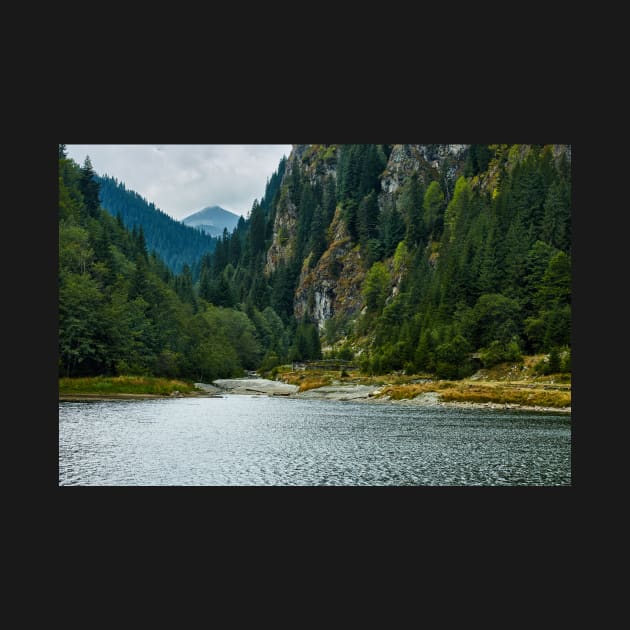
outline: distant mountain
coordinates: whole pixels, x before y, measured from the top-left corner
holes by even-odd
[[[148,252],[155,250],[172,272],[179,274],[186,263],[193,270],[204,254],[211,252],[215,249],[216,241],[212,236],[186,225],[172,218],[135,192],[127,189],[122,182],[107,176],[102,177],[96,176],[97,181],[100,185],[100,205],[114,216],[120,213],[125,226],[129,229],[142,227]]]
[[[184,224],[202,231],[212,236],[221,236],[225,227],[231,235],[241,217],[218,206],[211,206],[203,209],[190,215],[182,220]]]

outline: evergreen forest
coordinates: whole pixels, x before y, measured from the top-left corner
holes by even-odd
[[[569,145],[444,145],[297,145],[269,177],[264,192],[233,231],[215,239],[175,222],[121,183],[95,174],[88,157],[82,166],[68,158],[59,144],[59,376],[142,374],[204,381],[243,374],[245,370],[267,371],[287,362],[332,357],[354,361],[366,375],[400,371],[457,380],[504,361],[518,362],[523,355],[546,354],[548,371],[571,371],[571,154]]]

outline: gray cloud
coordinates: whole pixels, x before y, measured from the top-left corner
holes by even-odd
[[[77,144],[67,146],[67,155],[82,165],[87,154],[96,172],[100,175],[110,175],[125,183],[126,188],[138,193],[169,215],[179,220],[207,206],[218,205],[237,214],[247,215],[255,198],[260,200],[264,193],[266,181],[277,168],[281,157],[290,153],[291,145],[99,145]]]

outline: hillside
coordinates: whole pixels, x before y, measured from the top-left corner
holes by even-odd
[[[211,206],[203,209],[188,216],[182,220],[182,224],[195,228],[215,237],[221,237],[225,228],[230,234],[237,225],[241,217],[218,206]]]
[[[242,220],[178,276],[169,271],[158,257],[141,254],[152,247],[143,227],[125,235],[124,220],[116,220],[98,207],[100,198],[116,213],[114,199],[128,209],[156,218],[162,213],[114,180],[95,178],[87,164],[82,169],[60,154],[60,369],[72,375],[119,374],[130,365],[126,351],[141,373],[177,377],[196,373],[199,380],[256,368],[266,373],[290,361],[329,358],[349,360],[366,376],[394,373],[441,379],[464,379],[503,364],[522,367],[524,357],[538,356],[535,374],[551,375],[571,372],[571,145],[444,144],[440,145],[296,145],[269,178],[262,199],[254,201],[248,220]],[[203,239],[210,237],[174,221],[180,229]],[[150,283],[143,260],[150,262]]]
[[[470,376],[480,366],[487,367],[528,354],[555,352],[570,359],[571,300],[571,147],[567,145],[295,145],[273,190],[268,189],[260,203],[255,202],[249,219],[202,264],[200,291],[215,286],[229,287],[230,301],[274,310],[293,333],[291,350],[283,359],[314,359],[323,353],[354,357],[369,374],[397,370],[433,373],[445,379]]]
[[[119,218],[115,218],[100,206],[100,180],[95,176],[88,158],[82,168],[66,156],[64,145],[59,145],[58,371],[60,377],[92,377],[130,375],[137,377],[152,376],[208,382],[216,378],[238,376],[259,366],[265,353],[286,354],[288,339],[284,325],[270,309],[261,312],[254,308],[247,311],[213,305],[195,294],[191,269],[184,268],[181,274],[173,274],[157,254],[148,252],[142,230],[128,230]],[[156,383],[150,379],[110,379],[99,383],[107,389],[139,385],[141,390]],[[194,230],[178,224],[180,229],[208,239]],[[129,198],[119,189],[121,200]]]
[[[96,180],[100,188],[100,204],[115,218],[119,213],[126,228],[138,230],[142,229],[148,251],[155,251],[173,273],[181,273],[185,264],[192,269],[204,255],[213,251],[217,241],[209,235],[203,233],[172,218],[137,193],[126,188],[124,183],[108,176],[100,177],[96,176]]]

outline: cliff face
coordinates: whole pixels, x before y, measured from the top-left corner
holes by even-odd
[[[313,268],[308,258],[304,261],[295,293],[294,314],[299,318],[306,314],[322,328],[327,320],[334,316],[352,316],[362,308],[361,287],[366,271],[358,246],[352,239],[337,207],[327,232],[327,249]],[[327,178],[336,179],[338,145],[293,145],[281,186],[281,192],[274,223],[272,241],[267,253],[265,273],[270,274],[300,254],[296,249],[299,208],[299,200],[293,197],[289,186],[294,169],[299,169],[301,176],[313,186],[323,186]],[[387,204],[395,204],[401,187],[409,176],[416,172],[425,186],[438,177],[450,186],[463,171],[468,145],[459,144],[412,145],[393,145],[385,168],[379,178],[378,208],[382,209]]]
[[[296,290],[294,304],[294,313],[299,319],[306,314],[316,321],[321,330],[324,326],[326,321],[336,315],[351,316],[357,313],[361,307],[361,289],[365,275],[359,248],[353,243],[341,216],[340,210],[338,207],[329,230],[330,244],[314,268],[308,269],[309,259],[305,259]]]
[[[393,146],[386,168],[381,178],[381,186],[383,195],[391,195],[395,193],[405,180],[414,172],[418,174],[422,182],[426,185],[431,181],[431,170],[441,170],[449,181],[454,181],[461,171],[464,163],[464,158],[468,145],[460,144],[420,145],[410,145],[401,144]]]
[[[352,317],[362,309],[361,289],[366,273],[366,263],[342,216],[342,210],[338,205],[327,231],[326,249],[319,260],[313,266],[309,257],[303,260],[294,298],[294,313],[296,317],[309,316],[323,329],[326,320],[336,316]],[[307,253],[296,251],[299,212],[299,199],[293,198],[290,183],[294,170],[298,169],[302,178],[311,185],[322,187],[327,179],[336,180],[338,145],[294,145],[288,160],[274,223],[272,242],[268,250],[265,271],[269,275],[282,263],[286,264],[296,257],[300,260]],[[445,189],[447,203],[450,197],[448,193],[459,176],[464,173],[469,146],[465,144],[441,144],[427,145],[399,144],[392,146],[385,168],[379,177],[378,208],[395,207],[402,187],[411,175],[416,173],[425,188],[434,180],[439,180]],[[532,149],[529,145],[493,145],[496,149],[496,155],[482,174],[471,178],[471,185],[496,194],[500,169],[504,164],[509,172],[516,163],[526,159]],[[571,145],[549,145],[552,157],[557,162],[564,156],[571,161]],[[400,278],[393,285],[393,295],[397,291]]]
[[[274,222],[272,241],[267,254],[265,269],[267,275],[275,271],[279,265],[288,263],[297,255],[301,255],[296,250],[296,242],[298,219],[298,207],[299,201],[292,193],[289,185],[295,169],[299,170],[301,175],[313,186],[322,185],[327,176],[336,180],[336,163],[337,145],[294,145],[288,159],[281,186],[281,191]]]

